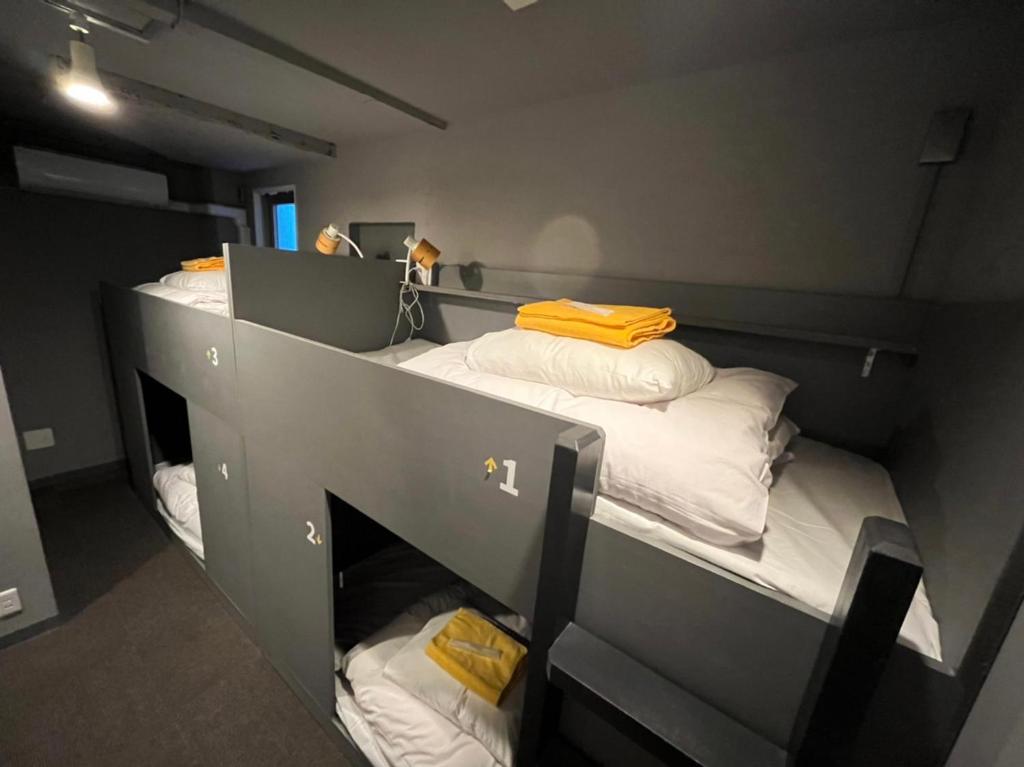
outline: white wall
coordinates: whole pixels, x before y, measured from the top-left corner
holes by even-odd
[[[343,146],[337,161],[316,161],[256,174],[248,180],[254,185],[296,183],[303,249],[311,248],[318,229],[328,222],[415,220],[418,231],[441,247],[448,263],[477,260],[493,266],[865,294],[895,294],[902,278],[910,211],[925,179],[917,160],[933,110],[973,102],[983,70],[979,63],[1001,29],[963,23],[848,44],[520,110],[433,132]]]

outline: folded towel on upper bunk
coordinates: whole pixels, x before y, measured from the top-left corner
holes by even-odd
[[[565,299],[554,301],[545,301],[528,304],[519,308],[516,323],[521,328],[602,343],[623,348],[632,348],[648,340],[662,337],[674,330],[676,325],[669,308],[656,308],[629,306],[588,304]]]
[[[528,650],[503,630],[473,611],[461,608],[426,647],[426,654],[451,676],[467,688],[495,706],[499,705],[508,688],[514,683],[523,665]]]
[[[223,255],[218,257],[202,258],[187,260],[181,262],[182,270],[187,271],[201,271],[224,270],[225,264]]]

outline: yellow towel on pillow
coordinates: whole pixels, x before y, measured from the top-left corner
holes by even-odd
[[[183,271],[204,271],[225,270],[225,264],[223,255],[218,257],[202,258],[182,261],[181,266]]]
[[[444,670],[468,689],[497,706],[520,672],[528,649],[487,620],[471,610],[461,608],[426,647],[426,654]]]
[[[555,301],[546,301],[529,304],[519,307],[516,324],[521,328],[540,331],[555,335],[593,341],[623,348],[632,348],[648,340],[662,337],[673,331],[676,325],[669,308],[655,308],[628,306],[587,304],[566,299]]]

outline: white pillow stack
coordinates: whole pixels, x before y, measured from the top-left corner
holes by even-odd
[[[703,356],[668,338],[652,340],[630,349],[623,349],[585,340],[556,336],[541,332],[516,328],[487,334],[472,342],[466,354],[466,361],[471,370],[554,386],[577,395],[641,404],[669,401],[701,389],[714,378],[714,368]]]

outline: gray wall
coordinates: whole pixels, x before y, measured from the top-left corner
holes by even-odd
[[[1003,649],[989,676],[947,763],[949,767],[1016,767],[1024,761],[1024,706],[1021,701],[1024,688],[1024,613],[1019,613],[1004,644]]]
[[[890,468],[905,512],[917,540],[925,566],[925,580],[942,632],[944,659],[957,668],[1024,524],[1024,477],[1021,472],[1021,458],[1024,454],[1024,354],[1024,300],[1004,303],[948,304],[933,309],[925,336],[925,342],[903,410],[903,432],[896,441]]]
[[[49,576],[18,447],[17,439],[10,413],[2,371],[0,371],[0,500],[0,590],[17,587],[24,607],[21,613],[0,620],[0,637],[28,627],[57,613]]]
[[[57,446],[23,454],[29,480],[117,461],[123,456],[115,402],[112,391],[98,296],[99,281],[131,286],[176,270],[181,259],[220,254],[219,219],[88,200],[0,189],[0,229],[3,249],[0,253],[0,362],[6,372],[14,421],[18,431],[53,427]]]
[[[988,70],[979,63],[986,51],[1002,46],[1006,26],[960,23],[922,31],[906,32],[605,93],[549,103],[451,126],[448,130],[342,146],[337,162],[301,164],[253,175],[250,184],[296,183],[302,248],[310,248],[318,230],[329,221],[416,221],[418,233],[438,244],[447,263],[478,260],[490,266],[863,294],[894,294],[902,279],[909,216],[927,174],[916,164],[931,114],[936,108],[972,103]]]
[[[966,149],[958,162],[944,169],[922,242],[918,262],[920,273],[915,281],[921,294],[945,300],[970,301],[1015,299],[1024,297],[1024,258],[1020,257],[1024,233],[1024,44],[1024,12],[1006,23],[1004,33],[990,37],[983,52],[978,52],[979,86],[972,102],[974,116],[969,127]]]

